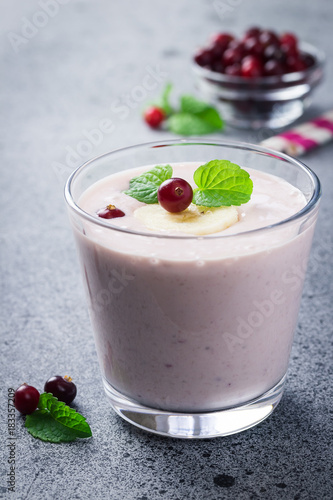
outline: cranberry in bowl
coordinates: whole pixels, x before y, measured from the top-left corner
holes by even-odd
[[[225,121],[231,125],[239,128],[258,129],[264,127],[276,129],[288,126],[300,117],[311,102],[312,91],[322,80],[325,57],[322,51],[307,43],[299,41],[295,34],[289,32],[279,33],[269,30],[254,27],[247,30],[242,37],[236,38],[232,33],[218,33],[213,35],[206,46],[196,51],[193,57],[193,69],[197,87],[204,97],[219,107]]]

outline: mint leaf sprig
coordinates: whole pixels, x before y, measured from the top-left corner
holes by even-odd
[[[198,188],[194,189],[192,202],[196,205],[208,207],[237,206],[246,203],[250,200],[253,189],[253,183],[250,177],[249,173],[236,164],[226,160],[212,160],[198,168],[194,173],[193,179]],[[158,203],[157,194],[159,186],[166,180],[171,178],[173,171],[171,165],[159,165],[131,180],[129,189],[123,192],[141,202],[149,204]]]
[[[43,393],[40,397],[38,405],[38,409],[26,417],[25,426],[30,434],[35,437],[44,441],[56,443],[73,441],[77,438],[87,438],[93,436],[90,427],[83,416],[59,400],[49,393]]]
[[[155,106],[160,108],[165,114],[167,116],[171,115],[174,111],[174,110],[170,102],[170,94],[172,90],[172,85],[169,81],[169,83],[167,83],[160,97],[153,103]]]
[[[210,207],[231,206],[237,206],[246,203],[250,200],[253,189],[253,183],[248,172],[241,168],[237,165],[227,160],[213,160],[199,167],[194,173],[194,181],[198,187],[194,190],[193,199],[193,204]]]
[[[179,108],[174,108],[170,102],[170,96],[172,88],[172,84],[168,83],[162,93],[161,97],[153,103],[154,105],[162,110],[167,118],[165,122],[166,129],[176,134],[184,136],[201,135],[212,133],[224,129],[224,123],[217,109],[208,103],[198,99],[191,95],[182,95],[180,98]]]
[[[158,203],[157,195],[158,187],[166,180],[172,177],[172,167],[169,165],[162,166],[156,166],[152,169],[144,173],[137,177],[131,179],[130,182],[129,189],[124,193],[140,201],[145,203],[150,204]]]

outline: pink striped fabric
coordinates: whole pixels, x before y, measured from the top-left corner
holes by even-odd
[[[294,132],[284,132],[286,133],[281,133],[280,136],[295,144],[297,144],[301,146],[306,150],[308,150],[318,146],[318,142],[308,138],[306,138],[299,134]]]
[[[294,156],[298,156],[304,154],[308,151],[328,142],[333,140],[333,109],[319,117],[301,125],[295,127],[295,128],[264,140],[261,144],[277,151],[285,152]]]
[[[322,118],[317,118],[319,119],[312,120],[311,124],[312,123],[318,127],[326,129],[333,133],[333,122],[329,120]]]

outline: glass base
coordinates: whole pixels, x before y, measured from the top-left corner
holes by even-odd
[[[243,129],[258,130],[262,128],[279,129],[289,126],[302,116],[310,101],[299,100],[277,103],[272,102],[262,103],[248,103],[240,101],[234,103],[219,101],[218,105],[225,120],[228,124],[236,128]]]
[[[285,377],[270,390],[254,400],[241,406],[205,413],[182,413],[159,410],[143,406],[125,397],[117,391],[104,380],[104,388],[113,408],[123,419],[144,430],[156,434],[175,438],[204,439],[229,435],[243,431],[256,425],[268,417],[279,403],[283,393],[285,382]]]

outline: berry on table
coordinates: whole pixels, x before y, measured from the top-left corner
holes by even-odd
[[[15,391],[14,398],[14,403],[15,407],[20,413],[25,414],[29,414],[33,413],[36,409],[38,405],[40,394],[36,388],[25,383],[24,383]]]
[[[102,218],[109,219],[121,217],[125,216],[125,213],[121,210],[115,207],[115,206],[111,204],[104,208],[100,209],[97,213],[98,216]]]
[[[164,120],[166,116],[165,115],[164,111],[160,108],[155,106],[150,106],[152,107],[147,108],[145,112],[144,113],[144,118],[147,124],[152,128],[158,128]]]
[[[192,188],[189,183],[185,180],[180,178],[170,178],[163,182],[159,187],[157,195],[159,203],[163,208],[169,212],[174,213],[180,212],[184,210],[191,204],[193,197],[193,192]]]
[[[72,381],[72,378],[68,376],[63,377],[58,375],[53,377],[52,377],[45,383],[44,388],[45,392],[53,394],[58,400],[63,402],[69,404],[73,401],[76,396],[77,391],[76,386]]]

